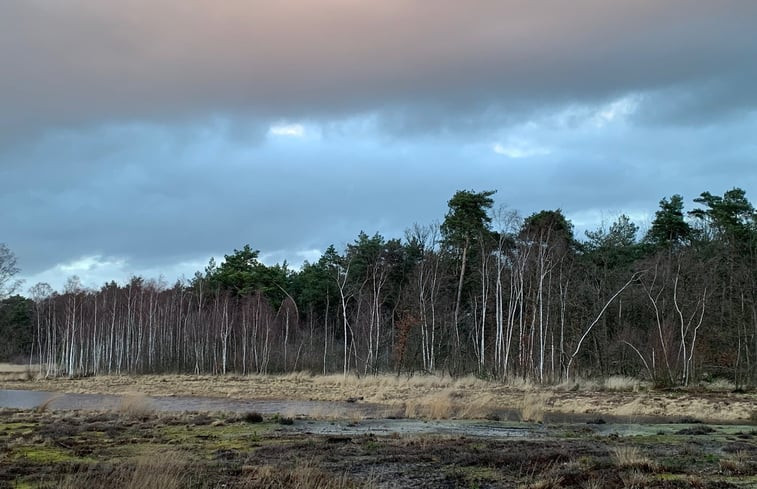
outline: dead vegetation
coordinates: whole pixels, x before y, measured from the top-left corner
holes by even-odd
[[[739,476],[756,475],[757,473],[757,460],[755,460],[755,454],[744,450],[738,450],[722,458],[719,462],[721,470],[727,474]]]
[[[612,449],[612,457],[617,466],[624,469],[634,469],[647,472],[653,471],[657,469],[657,465],[651,459],[644,455],[639,447],[635,446],[617,446]]]
[[[145,417],[155,412],[148,397],[144,394],[136,392],[133,392],[122,395],[120,401],[118,408],[118,412],[127,416],[138,417]]]
[[[519,378],[503,382],[486,381],[472,376],[460,378],[429,375],[403,376],[388,375],[368,376],[341,375],[315,376],[305,371],[286,375],[229,375],[225,376],[189,375],[104,376],[74,379],[0,380],[0,388],[33,389],[56,392],[113,394],[118,395],[140,392],[147,396],[192,396],[248,399],[344,401],[348,399],[384,406],[387,413],[400,412],[407,416],[436,418],[451,417],[488,417],[493,410],[524,410],[525,419],[539,420],[539,413],[583,413],[634,417],[641,416],[696,417],[701,419],[729,421],[748,420],[753,416],[757,395],[752,392],[721,391],[722,383],[712,382],[718,388],[668,391],[656,391],[643,382],[627,377],[611,377],[602,381],[579,379],[555,386],[541,386]],[[532,413],[526,403],[539,408]],[[337,418],[345,415],[341,412],[330,414]]]
[[[441,391],[432,393],[420,398],[408,400],[404,407],[404,417],[410,418],[433,419],[481,419],[489,417],[495,412],[496,406],[493,397],[483,394],[468,394],[464,391],[452,388],[448,388]]]
[[[0,363],[0,382],[23,382],[33,380],[36,376],[29,365],[24,365],[5,363]]]
[[[116,489],[181,489],[191,486],[193,477],[200,477],[190,471],[188,461],[185,455],[175,451],[161,452],[159,457],[147,455],[138,456],[135,460],[122,463],[108,463],[89,466],[82,466],[74,473],[63,477],[61,481],[56,481],[52,487],[63,489],[75,489],[105,487]]]
[[[75,488],[93,487],[134,488],[245,489],[249,488],[304,489],[487,487],[617,489],[634,487],[732,489],[731,478],[751,477],[755,469],[753,461],[757,448],[753,435],[735,439],[720,429],[708,434],[706,443],[690,444],[691,435],[677,434],[673,426],[665,436],[586,436],[586,426],[540,426],[535,438],[482,437],[438,434],[418,435],[317,435],[309,433],[310,421],[295,421],[294,426],[279,427],[276,416],[263,416],[262,422],[248,423],[246,414],[232,415],[205,413],[166,414],[153,413],[137,418],[118,412],[75,412],[0,410],[0,487]]]
[[[311,462],[305,462],[289,468],[278,467],[270,465],[257,466],[253,465],[246,465],[241,468],[245,474],[241,481],[235,487],[239,489],[346,489],[371,488],[370,482],[357,483],[344,474],[335,475],[324,471]]]
[[[548,396],[542,393],[531,393],[524,395],[519,407],[520,416],[522,421],[542,423],[543,422],[548,400]]]

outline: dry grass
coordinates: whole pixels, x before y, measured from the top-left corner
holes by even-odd
[[[615,408],[613,414],[620,416],[636,416],[644,414],[646,412],[644,404],[644,399],[640,397],[637,397]]]
[[[642,386],[641,380],[632,377],[622,376],[611,376],[604,380],[604,389],[611,391],[629,391],[638,392]]]
[[[707,390],[717,392],[729,392],[735,389],[736,387],[734,383],[728,380],[720,378],[717,378],[712,381],[700,383],[698,386]]]
[[[311,463],[306,463],[290,468],[276,467],[269,465],[258,466],[248,465],[243,466],[242,470],[246,473],[245,479],[238,487],[242,489],[352,489],[371,486],[368,484],[358,484],[348,478],[345,474],[339,475],[333,475],[325,472]]]
[[[719,463],[721,471],[733,475],[752,475],[757,472],[757,462],[753,461],[753,458],[748,451],[741,450],[731,454],[726,458],[720,460]]]
[[[190,465],[182,454],[175,452],[161,453],[159,457],[141,457],[135,461],[112,466],[102,464],[93,466],[73,474],[58,482],[55,487],[62,489],[75,489],[105,487],[116,489],[181,489],[190,485]]]
[[[559,489],[563,487],[563,477],[555,475],[550,475],[536,480],[532,482],[519,486],[519,488],[526,489]]]
[[[612,449],[612,457],[616,465],[622,468],[629,468],[650,471],[656,470],[657,466],[652,460],[645,456],[639,448],[634,446],[619,446]]]
[[[27,364],[23,365],[19,364],[0,363],[0,381],[4,382],[25,381],[33,380],[35,378],[35,374],[31,367]],[[33,366],[38,368],[38,364]]]
[[[284,375],[172,375],[104,376],[72,379],[62,378],[41,378],[30,381],[0,381],[0,388],[15,389],[34,389],[75,393],[122,394],[137,391],[152,396],[196,396],[243,399],[343,401],[349,398],[363,398],[364,402],[383,405],[390,413],[399,414],[407,410],[415,417],[464,416],[479,412],[485,418],[488,407],[473,406],[475,403],[502,408],[519,408],[523,403],[524,395],[542,395],[550,399],[544,410],[558,412],[604,414],[626,416],[692,416],[700,419],[732,421],[746,420],[753,414],[756,397],[753,393],[728,393],[728,409],[723,409],[722,394],[692,391],[684,401],[678,393],[647,392],[631,393],[634,388],[643,391],[647,385],[635,379],[619,377],[601,383],[594,380],[578,379],[556,386],[539,385],[519,378],[511,378],[505,382],[489,381],[470,376],[458,379],[440,375],[397,376],[393,375],[364,376],[344,375],[317,376],[305,371]],[[463,402],[452,401],[451,414],[444,415],[445,398],[450,391],[461,393]],[[324,413],[323,418],[341,417],[340,413]],[[423,405],[437,405],[427,409]],[[430,410],[437,414],[425,414]]]
[[[574,378],[573,379],[565,381],[555,386],[555,390],[562,391],[569,391],[592,392],[600,391],[602,389],[602,385],[596,379]]]
[[[36,408],[37,412],[45,412],[50,408],[51,404],[62,396],[61,394],[57,394],[49,397]]]
[[[582,489],[604,489],[606,486],[606,482],[602,477],[594,479],[594,478],[585,481],[582,485]]]
[[[129,393],[121,396],[121,399],[118,408],[118,412],[126,416],[139,417],[150,416],[154,411],[151,401],[145,394],[139,393]]]
[[[621,479],[623,482],[625,489],[640,489],[644,488],[649,487],[649,477],[645,474],[637,470],[634,470],[627,473],[621,475]]]
[[[460,395],[453,389],[447,389],[437,393],[431,394],[421,398],[408,401],[405,406],[405,417],[410,418],[449,419],[453,417],[456,413],[458,408],[456,399]]]
[[[448,377],[431,375],[411,376],[378,375],[358,377],[354,375],[327,375],[311,377],[307,379],[315,385],[330,388],[336,387],[353,390],[369,397],[379,399],[385,399],[388,394],[393,397],[396,391],[424,391],[457,388],[471,388],[476,387],[481,388],[489,383],[473,377],[466,377],[455,379]],[[282,378],[289,379],[293,374]]]
[[[460,388],[449,388],[432,393],[420,398],[408,400],[404,406],[404,416],[408,418],[435,419],[450,419],[454,418],[473,419],[483,419],[492,415],[496,410],[496,401],[493,396],[485,393],[481,394],[468,393]]]
[[[542,393],[531,393],[524,395],[518,407],[519,407],[520,417],[522,421],[533,422],[543,422],[549,396]]]
[[[17,373],[26,373],[29,369],[29,365],[16,364],[4,363],[0,363],[0,374]]]
[[[555,390],[562,391],[595,392],[607,391],[618,392],[637,392],[651,387],[650,383],[644,382],[637,378],[619,375],[614,375],[604,379],[600,379],[574,378],[568,381],[565,381],[555,386]]]
[[[314,409],[309,412],[308,417],[312,419],[323,420],[332,420],[343,419],[348,416],[347,410],[339,406],[325,406],[318,407]],[[292,414],[288,412],[283,414],[287,415]]]
[[[511,377],[505,380],[504,385],[511,389],[521,391],[532,391],[542,389],[545,387],[534,382],[529,378],[525,378],[517,376],[519,377]]]
[[[525,483],[518,485],[518,489],[555,489],[562,488],[564,477],[559,474],[556,469],[559,468],[553,463],[549,463],[539,472],[533,472],[527,476]]]
[[[484,393],[473,395],[462,404],[459,414],[459,417],[466,419],[481,419],[490,418],[497,412],[497,400],[492,394]]]

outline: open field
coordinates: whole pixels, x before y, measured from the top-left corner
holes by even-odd
[[[236,488],[323,489],[408,487],[421,488],[456,487],[481,488],[621,488],[644,487],[673,488],[722,488],[757,487],[757,430],[737,426],[665,425],[656,431],[618,434],[597,431],[589,425],[532,425],[533,431],[524,430],[524,422],[515,426],[527,435],[515,437],[484,437],[453,435],[358,434],[328,435],[311,433],[317,421],[288,419],[274,416],[189,413],[168,415],[130,409],[107,412],[57,412],[0,410],[0,487],[51,488],[109,487],[116,488]],[[334,428],[359,426],[361,421],[321,422]]]
[[[24,381],[32,379],[34,377],[28,365],[24,365],[5,363],[0,363],[0,382],[7,381]]]
[[[279,376],[205,376],[183,375],[103,376],[73,379],[29,379],[25,376],[0,380],[0,389],[29,389],[73,393],[121,394],[137,392],[150,396],[198,396],[237,399],[272,399],[340,401],[357,398],[362,402],[379,404],[404,413],[406,417],[435,418],[484,418],[496,410],[512,409],[530,413],[526,418],[536,420],[545,413],[592,414],[633,418],[637,416],[668,417],[692,417],[706,421],[745,422],[757,420],[757,395],[753,392],[735,392],[726,384],[716,384],[710,387],[672,390],[653,390],[633,379],[611,378],[603,382],[581,381],[554,387],[535,386],[527,383],[502,384],[469,377],[458,379],[431,376],[399,377],[394,376],[344,377],[340,375],[319,376],[301,373]]]

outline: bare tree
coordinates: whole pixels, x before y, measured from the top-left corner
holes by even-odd
[[[17,260],[15,254],[7,247],[5,243],[0,243],[0,301],[13,294],[21,286],[22,282],[21,280],[14,280],[14,276],[20,271],[17,265]]]
[[[583,343],[592,330],[593,328],[602,317],[604,313],[610,305],[622,292],[636,281],[646,272],[642,271],[640,272],[635,272],[629,280],[609,298],[593,321],[589,324],[580,338],[576,346],[575,350],[570,356],[566,365],[565,378],[570,379],[570,369],[574,361],[580,350]]]

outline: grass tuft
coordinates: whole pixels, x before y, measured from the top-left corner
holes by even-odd
[[[409,400],[405,405],[405,417],[410,418],[445,419],[451,419],[456,415],[458,408],[456,399],[460,398],[460,393],[453,389],[445,389],[445,390],[427,395],[421,398]]]
[[[141,418],[153,414],[154,410],[148,397],[141,393],[129,393],[121,396],[121,399],[118,408],[118,412],[127,416]]]
[[[601,477],[597,478],[592,478],[585,481],[582,485],[582,489],[604,489],[607,485],[606,481]]]
[[[623,483],[623,487],[626,489],[639,489],[646,488],[650,486],[650,481],[648,476],[642,472],[637,470],[633,470],[620,476]]]
[[[752,460],[753,458],[750,453],[744,450],[740,450],[731,454],[726,458],[720,460],[719,463],[721,471],[733,475],[753,475],[757,474],[757,463]]]
[[[311,463],[305,463],[292,468],[276,467],[269,465],[258,466],[246,465],[242,468],[246,473],[245,480],[239,485],[240,489],[352,489],[369,486],[355,483],[344,474],[340,475],[333,475],[325,472]]]
[[[629,468],[650,471],[656,470],[657,466],[652,460],[645,456],[639,448],[634,446],[619,446],[613,448],[611,452],[616,465],[622,468]]]
[[[190,485],[191,480],[187,474],[189,465],[181,454],[170,452],[162,453],[160,457],[141,457],[135,461],[116,465],[100,464],[84,468],[73,474],[69,475],[55,486],[61,489],[73,489],[106,487],[116,489],[181,489]]]
[[[520,417],[522,421],[539,423],[543,422],[548,398],[546,394],[533,393],[535,394],[525,394],[519,405]]]
[[[61,394],[55,394],[57,395],[52,395],[49,397],[39,405],[37,406],[36,411],[40,413],[43,413],[49,410],[51,404],[62,396]]]

